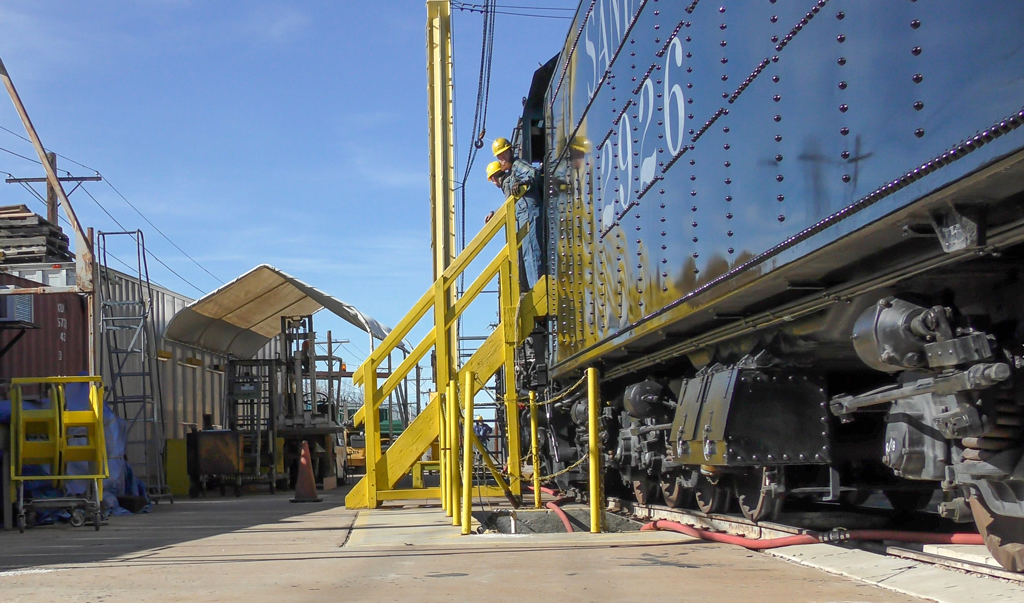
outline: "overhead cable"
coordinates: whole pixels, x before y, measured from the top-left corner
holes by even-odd
[[[154,253],[146,248],[147,255],[151,257],[157,262],[173,274],[182,281],[201,293],[202,294],[206,293],[204,290],[194,284],[172,268]],[[128,228],[123,225],[83,186],[81,189],[116,225],[126,232],[132,232]],[[136,240],[135,234],[130,234],[132,239]]]
[[[5,148],[0,147],[0,151],[2,151],[23,159],[33,162],[37,164],[42,165],[38,160],[30,157],[25,156]]]
[[[166,240],[176,249],[198,267],[223,285],[226,282],[215,275],[186,252],[160,229],[116,188],[107,177],[103,176],[99,171],[63,155],[54,153],[59,157],[92,171],[97,175],[102,177],[104,182],[141,217]],[[41,165],[40,161],[0,147],[0,150]],[[205,292],[173,271],[160,259],[153,255],[154,259],[166,267],[181,279],[201,292]],[[1,129],[26,142],[32,142],[23,136],[0,125]],[[113,219],[109,212],[101,206],[104,212]],[[71,173],[64,170],[69,175]]]
[[[193,263],[213,278],[222,284],[226,283],[211,272],[186,252],[162,231],[118,190],[107,178],[104,178],[104,182],[141,217],[165,239],[181,253]]]
[[[86,169],[94,172],[99,176],[99,171],[92,168],[59,153],[53,153],[57,156],[68,161]],[[31,140],[3,126],[0,126],[0,130],[7,132],[24,141],[31,143]],[[41,165],[41,162],[30,158],[25,158],[27,159]],[[54,152],[49,149],[43,149],[48,152]]]
[[[491,12],[504,15],[525,17],[569,20],[574,17],[559,15],[550,15],[504,10],[503,9],[513,7],[498,7],[489,1],[486,5],[471,4],[462,2],[452,1],[452,8],[462,11],[481,13],[487,14]],[[532,10],[556,10],[556,9],[540,7],[528,7]]]
[[[25,188],[29,190],[38,201],[44,205],[46,205],[46,201],[40,194],[25,183],[21,183]],[[107,254],[114,259],[130,271],[136,270],[136,268],[131,266],[123,260],[112,253]],[[63,216],[59,216],[59,219],[63,221],[69,228],[73,228],[70,222]],[[163,288],[167,288],[153,279],[152,283]],[[149,254],[162,264],[162,262],[151,253]],[[11,176],[9,172],[7,176]]]

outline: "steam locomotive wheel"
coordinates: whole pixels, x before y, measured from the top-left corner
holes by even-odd
[[[632,480],[633,492],[638,503],[643,505],[655,504],[659,487],[659,483],[652,477],[645,473],[640,475],[639,479]]]
[[[663,498],[667,506],[674,508],[684,508],[693,505],[693,490],[683,485],[682,480],[682,474],[678,471],[673,471],[666,475],[663,475],[660,482],[660,486]]]
[[[752,470],[733,476],[734,491],[742,513],[749,521],[775,520],[781,510],[783,501],[781,497],[772,496],[770,492],[765,492],[764,488],[774,482],[776,473],[766,468],[762,470]]]
[[[694,490],[697,505],[701,512],[708,514],[715,513],[722,513],[727,510],[729,503],[729,491],[721,482],[721,478],[705,476],[702,474],[698,479],[696,488]]]
[[[988,550],[998,563],[1008,570],[1015,572],[1024,572],[1024,519],[1004,517],[992,513],[979,497],[973,496],[969,500],[975,522]]]

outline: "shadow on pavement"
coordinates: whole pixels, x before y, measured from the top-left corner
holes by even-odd
[[[350,490],[348,486],[321,493],[323,501],[319,503],[289,503],[292,492],[280,492],[273,496],[263,492],[247,492],[240,498],[215,494],[200,499],[177,498],[174,504],[165,502],[155,506],[150,514],[110,517],[98,532],[89,525],[79,528],[64,524],[31,528],[21,535],[16,530],[0,531],[0,572],[15,569],[103,561],[127,555],[259,526],[265,526],[265,531],[274,531],[276,524],[283,530],[305,529],[287,525],[295,523],[292,518],[344,506],[345,494]],[[338,530],[347,530],[352,519],[345,519],[337,525]]]

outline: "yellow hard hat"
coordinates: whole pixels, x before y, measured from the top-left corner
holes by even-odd
[[[486,169],[487,179],[489,180],[496,174],[502,172],[501,165],[499,161],[493,161],[488,164]]]
[[[477,421],[482,421],[484,420],[482,416],[478,415],[477,415],[475,419]]]
[[[502,137],[498,137],[492,144],[492,152],[496,157],[502,153],[511,149],[512,148],[511,144],[508,139]]]
[[[591,143],[586,137],[578,136],[573,138],[573,139],[569,146],[573,149],[578,151],[582,153],[589,153],[591,149]]]

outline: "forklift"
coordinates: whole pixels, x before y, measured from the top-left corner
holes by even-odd
[[[277,358],[244,360],[230,358],[227,368],[227,388],[224,429],[205,428],[190,436],[190,475],[197,493],[204,491],[207,482],[234,483],[237,496],[243,483],[266,483],[272,495],[279,488],[295,488],[303,442],[308,443],[314,475],[323,489],[332,489],[345,482],[347,454],[337,400],[332,399],[345,369],[341,358],[333,357],[333,349],[325,356],[316,356],[316,339],[311,315],[281,317],[280,352]],[[327,371],[318,371],[317,362],[326,363]],[[325,393],[317,385],[324,382],[329,384]]]
[[[340,380],[341,373],[333,369],[342,367],[342,359],[334,357],[331,349],[325,357],[316,354],[316,341],[312,315],[281,317],[281,355],[283,378],[283,400],[277,414],[277,433],[283,440],[283,462],[288,471],[290,488],[294,487],[298,474],[299,461],[303,442],[308,442],[313,471],[317,481],[327,490],[345,482],[346,450],[343,440],[344,429],[340,421],[338,402],[328,393],[338,389],[330,386],[327,391],[321,391],[317,386],[319,381],[326,381],[331,385]],[[317,361],[328,363],[327,372],[318,372]]]

